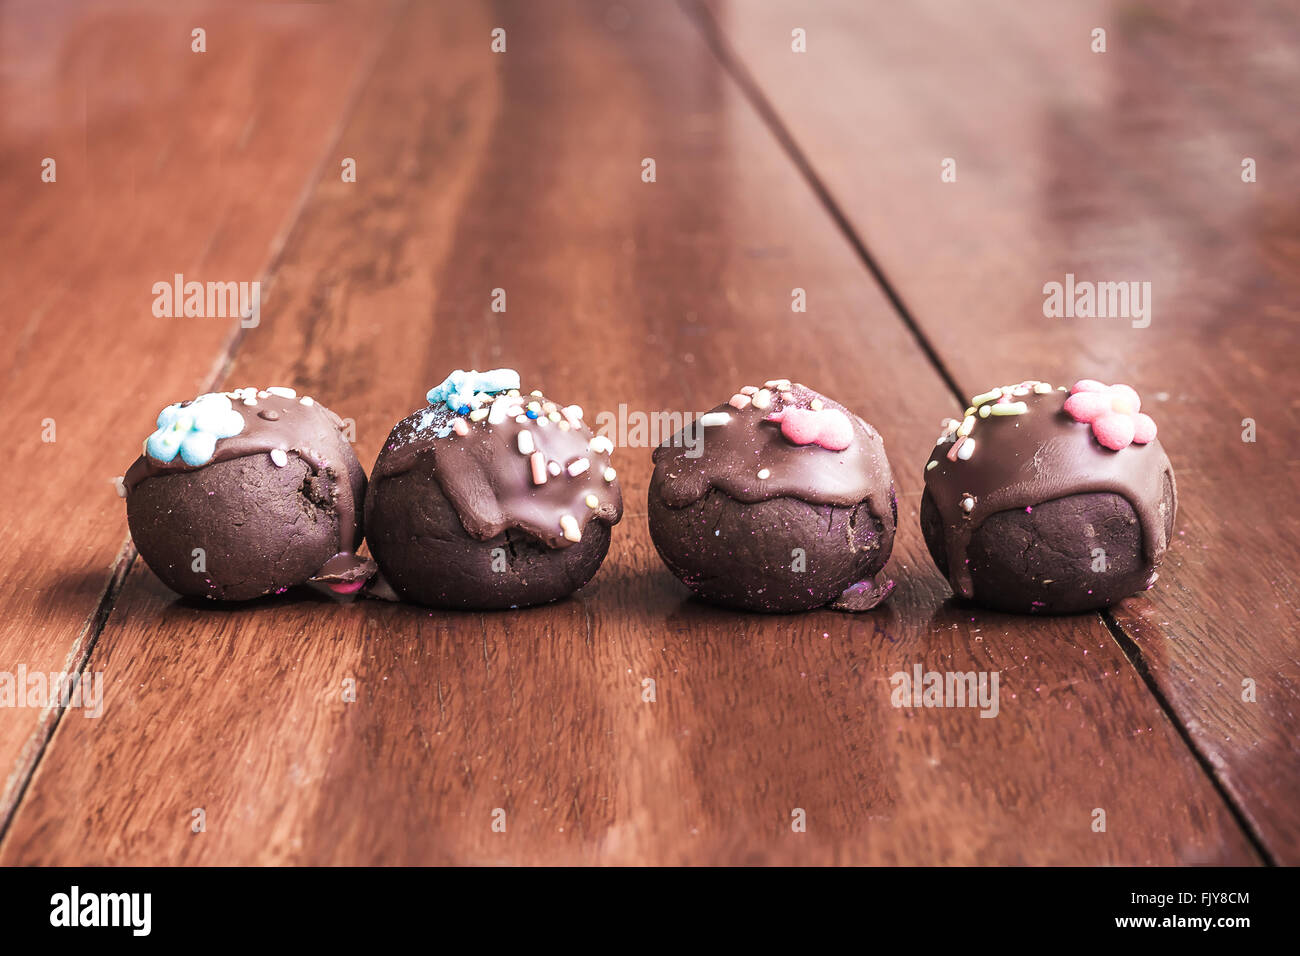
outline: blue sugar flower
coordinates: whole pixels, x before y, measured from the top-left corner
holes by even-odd
[[[484,372],[473,370],[467,372],[459,369],[454,371],[439,385],[429,390],[426,397],[431,406],[442,402],[451,410],[462,414],[483,404],[485,396],[520,388],[520,377],[514,369],[497,369]]]
[[[171,462],[179,452],[184,463],[192,467],[204,465],[211,460],[218,439],[231,437],[240,433],[245,425],[243,415],[234,409],[229,397],[220,393],[209,393],[200,396],[190,403],[168,405],[158,416],[157,429],[146,441],[145,449],[148,457],[163,463]]]

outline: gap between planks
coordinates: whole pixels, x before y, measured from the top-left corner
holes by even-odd
[[[773,105],[726,38],[714,16],[701,0],[679,0],[680,6],[699,31],[724,70],[763,121],[878,286],[960,407],[966,407],[968,392],[963,391],[896,288],[872,253]],[[1096,614],[1197,763],[1262,862],[1269,867],[1278,865],[1259,833],[1231,795],[1207,755],[1200,750],[1158,684],[1136,641],[1107,609]]]

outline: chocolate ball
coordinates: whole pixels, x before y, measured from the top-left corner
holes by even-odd
[[[247,600],[307,583],[342,595],[357,591],[374,571],[374,564],[355,555],[362,538],[361,508],[366,478],[335,413],[290,389],[278,387],[206,394],[163,410],[142,454],[122,479],[131,536],[142,559],[168,587],[180,594],[229,601]]]
[[[841,405],[807,387],[775,379],[760,387],[748,386],[678,432],[653,452],[655,466],[649,489],[648,516],[652,540],[668,568],[700,598],[724,606],[764,612],[795,612],[828,605],[846,611],[868,610],[887,597],[893,582],[875,582],[892,551],[897,512],[892,475],[880,436],[870,425]]]
[[[920,521],[929,552],[957,595],[993,609],[1022,613],[1069,613],[1100,609],[1152,586],[1172,535],[1176,508],[1176,488],[1172,467],[1156,436],[1155,422],[1140,411],[1140,400],[1133,389],[1083,380],[1069,390],[1034,381],[996,388],[974,398],[961,421],[949,420],[926,466]]]
[[[482,373],[457,371],[427,395],[430,405],[396,424],[375,463],[365,508],[370,547],[383,578],[397,596],[416,603],[443,608],[492,609],[529,606],[560,600],[587,583],[599,568],[610,546],[610,527],[622,518],[621,492],[610,459],[613,443],[591,431],[577,405],[560,406],[537,391],[521,395],[518,374],[506,368]]]

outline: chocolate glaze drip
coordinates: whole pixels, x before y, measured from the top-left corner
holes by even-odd
[[[238,397],[232,397],[232,406],[244,418],[244,427],[239,434],[218,440],[210,461],[198,467],[185,464],[179,455],[169,462],[161,462],[144,454],[128,470],[122,481],[129,495],[141,482],[153,477],[196,470],[216,462],[269,453],[277,449],[295,455],[307,463],[317,475],[327,475],[333,478],[333,501],[339,529],[339,550],[311,580],[322,583],[359,581],[373,573],[373,562],[356,556],[358,517],[354,478],[340,451],[346,441],[341,432],[344,423],[334,412],[317,403],[303,404],[299,398],[259,393],[256,406],[245,405]]]
[[[869,424],[840,404],[797,382],[786,393],[771,388],[771,408],[759,409],[751,405],[741,411],[724,402],[710,412],[730,415],[727,424],[702,426],[698,420],[689,426],[702,454],[695,458],[688,457],[691,443],[679,432],[653,452],[657,475],[662,477],[663,501],[671,507],[685,507],[700,499],[713,487],[741,502],[752,503],[787,496],[810,503],[850,507],[866,501],[871,515],[882,523],[884,540],[891,541],[895,528],[890,496],[891,474],[880,435]],[[847,416],[853,427],[853,440],[845,450],[835,452],[815,444],[797,445],[784,437],[779,424],[766,418],[787,408],[809,408],[813,400],[820,400],[824,408],[837,410]],[[761,480],[758,475],[764,468],[771,474]]]
[[[622,518],[621,492],[616,481],[604,478],[611,454],[590,448],[594,433],[580,420],[561,419],[564,426],[543,416],[520,423],[511,415],[493,423],[494,416],[474,422],[440,404],[414,413],[395,425],[371,472],[374,483],[410,470],[421,460],[432,460],[434,477],[471,536],[486,541],[511,528],[521,529],[551,548],[566,548],[575,542],[566,536],[561,519],[571,515],[580,534],[594,516],[612,526]],[[525,447],[540,453],[547,464],[556,463],[562,468],[558,476],[547,471],[545,483],[535,484],[531,455],[520,451],[520,434],[526,432]],[[530,402],[547,403],[545,398],[526,394],[515,399],[501,394],[496,401],[526,407]],[[438,438],[458,418],[467,426],[464,436],[451,431]],[[568,467],[582,459],[588,462],[586,470],[574,476]],[[586,504],[587,495],[596,497],[595,509]]]
[[[1067,392],[1055,390],[1042,394],[1031,391],[1014,396],[1029,407],[1025,414],[977,418],[971,435],[976,447],[969,460],[949,461],[950,436],[943,436],[928,460],[938,464],[925,470],[925,483],[944,522],[950,584],[955,592],[966,599],[974,596],[967,554],[972,535],[987,517],[1005,510],[1029,508],[1054,499],[1094,492],[1114,492],[1129,501],[1141,524],[1145,557],[1154,565],[1160,562],[1167,548],[1165,515],[1161,513],[1165,477],[1174,488],[1172,467],[1158,440],[1112,452],[1094,438],[1090,425],[1076,421],[1063,410]],[[971,511],[963,509],[963,500],[972,499]]]

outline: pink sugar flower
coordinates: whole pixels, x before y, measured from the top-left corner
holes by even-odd
[[[838,451],[848,448],[853,440],[853,427],[846,415],[836,409],[825,409],[815,410],[792,407],[768,416],[766,420],[780,423],[782,433],[786,439],[797,445],[817,444],[829,450]]]
[[[1106,448],[1119,451],[1133,443],[1146,444],[1156,437],[1156,426],[1150,416],[1140,412],[1141,402],[1137,392],[1128,385],[1106,385],[1097,381],[1084,379],[1073,386],[1064,406],[1065,411],[1076,421],[1090,424],[1095,438]]]

